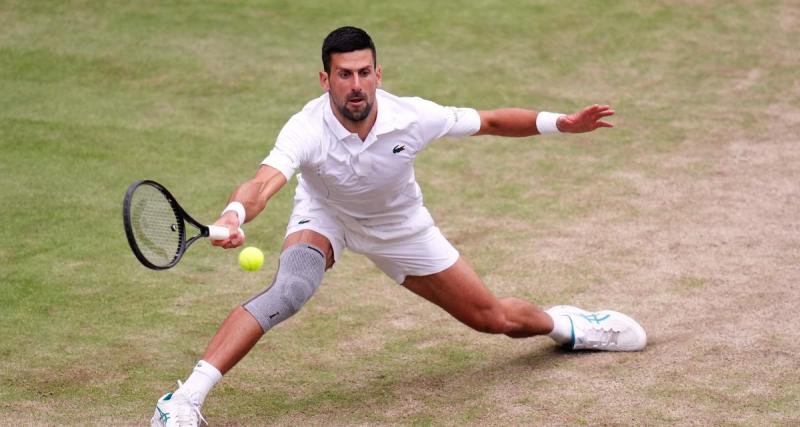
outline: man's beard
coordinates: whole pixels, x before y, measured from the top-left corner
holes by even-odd
[[[367,97],[362,93],[358,93],[356,94],[349,94],[346,99],[343,105],[336,105],[337,108],[342,115],[349,120],[353,122],[358,122],[363,120],[368,117],[372,107],[374,103],[368,102]],[[355,112],[348,109],[347,106],[348,102],[354,98],[360,98],[364,100],[364,106],[362,110]]]

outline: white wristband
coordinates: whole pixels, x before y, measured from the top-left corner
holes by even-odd
[[[564,116],[566,114],[548,112],[544,111],[540,111],[537,115],[536,122],[537,129],[539,133],[543,135],[550,134],[561,133],[556,124],[559,117]]]
[[[229,211],[233,211],[237,214],[239,222],[239,226],[243,225],[245,221],[246,217],[245,209],[242,203],[238,202],[239,201],[234,201],[229,204],[222,212],[221,216],[222,215]]]

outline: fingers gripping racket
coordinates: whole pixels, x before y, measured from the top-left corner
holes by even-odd
[[[156,270],[168,269],[176,265],[190,246],[199,239],[207,237],[218,241],[229,237],[229,230],[225,227],[201,224],[190,216],[178,203],[174,197],[165,187],[151,180],[134,181],[128,188],[123,203],[123,218],[127,239],[135,256],[144,266]],[[187,239],[187,224],[196,230],[196,234]]]

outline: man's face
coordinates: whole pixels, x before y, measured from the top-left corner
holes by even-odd
[[[381,81],[381,71],[380,67],[375,68],[371,49],[364,49],[351,52],[331,54],[330,73],[320,71],[320,83],[323,89],[329,92],[331,101],[339,115],[352,122],[359,122],[370,116],[375,100],[376,91]]]

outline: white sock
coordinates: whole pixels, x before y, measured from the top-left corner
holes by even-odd
[[[202,405],[206,397],[215,384],[221,380],[222,376],[219,370],[209,363],[201,359],[194,368],[192,373],[178,390],[196,400],[199,405]]]
[[[548,336],[560,344],[569,343],[572,339],[573,328],[571,320],[567,316],[559,315],[554,316],[549,313],[547,313],[553,320],[554,326],[553,330],[546,335]]]

